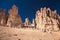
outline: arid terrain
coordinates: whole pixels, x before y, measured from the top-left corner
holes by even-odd
[[[60,40],[60,31],[56,32],[49,33],[47,32],[41,32],[40,30],[28,28],[17,28],[5,27],[0,26],[0,40]]]
[[[34,17],[30,23],[30,21],[28,17],[26,19],[25,17],[25,22],[22,21],[22,19],[18,13],[18,7],[15,5],[13,5],[11,9],[8,10],[8,16],[6,16],[5,11],[5,9],[0,9],[0,40],[60,40],[60,17],[57,12],[57,10],[54,10],[54,11],[49,8],[43,7],[45,8],[40,8],[40,9],[36,11],[35,18]],[[23,13],[23,15],[24,15],[24,14]]]

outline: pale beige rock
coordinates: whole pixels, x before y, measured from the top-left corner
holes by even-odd
[[[36,15],[35,19],[32,20],[32,23],[30,22],[28,18],[26,18],[24,23],[23,24],[20,16],[19,17],[18,11],[18,7],[15,5],[11,6],[13,7],[8,11],[8,16],[5,15],[5,10],[2,10],[1,8],[0,13],[0,25],[8,25],[6,26],[13,27],[22,27],[22,26],[31,28],[34,27],[37,29],[41,30],[39,31],[47,32],[58,31],[60,28],[60,16],[57,14],[57,10],[52,11],[50,8],[45,8],[47,7],[41,8],[41,9],[37,11],[35,17]],[[6,23],[7,23],[8,24],[6,24]]]
[[[44,7],[45,8],[42,8],[36,12],[36,19],[35,17],[36,23],[36,28],[39,29],[39,30],[45,32],[43,31],[49,32],[54,31],[58,31],[59,29],[59,25],[57,24],[59,24],[57,11],[56,10],[52,11],[50,10],[52,9],[48,8]]]
[[[4,9],[0,9],[0,25],[6,25],[6,20],[5,9],[3,10]]]
[[[51,18],[51,19],[53,23],[53,27],[55,31],[58,30],[59,30],[58,25],[58,21],[55,19]]]
[[[13,4],[12,9],[11,8],[8,12],[8,18],[7,25],[10,26],[14,26],[12,27],[17,26],[21,27],[22,26],[22,22],[21,18],[18,13],[18,6],[17,8],[15,4],[14,6]]]
[[[51,17],[52,16],[51,9],[49,8],[47,8],[47,16]]]
[[[35,26],[35,20],[33,18],[32,22],[32,26]]]
[[[26,18],[24,24],[25,27],[29,27],[30,26],[30,22],[28,18]]]
[[[36,28],[36,23],[34,18],[32,21],[31,27],[33,28]]]

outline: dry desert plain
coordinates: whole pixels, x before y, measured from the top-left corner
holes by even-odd
[[[16,28],[6,27],[0,26],[0,40],[60,40],[60,31],[56,32],[49,33],[47,32],[41,32],[40,30],[28,28]]]

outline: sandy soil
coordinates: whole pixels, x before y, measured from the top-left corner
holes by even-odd
[[[0,30],[0,40],[60,40],[60,31],[56,32],[49,33],[45,32],[40,32],[40,30],[33,29],[25,28],[27,29],[21,28],[18,29],[18,28],[5,27],[2,27],[1,25]]]

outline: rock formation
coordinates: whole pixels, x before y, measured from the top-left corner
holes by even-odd
[[[32,28],[36,28],[35,18],[34,20],[33,18],[31,26]]]
[[[52,9],[48,8],[44,7],[45,8],[42,8],[36,12],[36,19],[35,17],[36,23],[36,28],[44,32],[49,31],[49,32],[54,30],[55,31],[59,30],[59,26],[58,28],[59,24],[58,26],[59,22],[57,12],[56,10],[52,11],[50,10]]]
[[[12,9],[11,8],[8,12],[8,17],[7,26],[13,27],[18,26],[16,27],[21,27],[22,26],[22,22],[21,18],[18,13],[18,9],[15,4],[14,6],[13,4]]]
[[[11,6],[13,7],[8,11],[8,16],[5,15],[5,8],[4,10],[0,9],[0,25],[5,25],[11,27],[24,27],[22,26],[30,28],[35,28],[41,31],[46,32],[58,31],[60,28],[60,16],[58,15],[56,10],[53,11],[49,8],[45,8],[47,7],[42,8],[37,11],[35,17],[36,15],[35,19],[32,20],[32,23],[30,22],[28,18],[26,18],[24,23],[23,24],[20,16],[19,17],[18,11],[18,7],[15,5]]]
[[[6,20],[5,9],[3,10],[4,9],[0,9],[0,25],[6,25]]]
[[[60,15],[58,21],[59,19],[59,30],[60,28]]]
[[[24,24],[25,27],[29,27],[30,26],[30,22],[28,18],[26,18]]]
[[[24,27],[32,28],[36,28],[36,24],[34,19],[33,18],[32,23],[30,22],[28,18],[26,18],[24,23]]]

